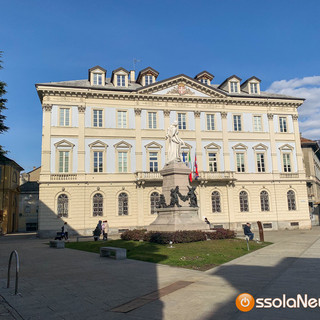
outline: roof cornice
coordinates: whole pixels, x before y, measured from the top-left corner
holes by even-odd
[[[171,102],[194,103],[222,105],[264,106],[273,107],[298,107],[303,103],[303,99],[291,98],[283,98],[279,97],[275,98],[265,98],[258,96],[247,97],[236,96],[238,97],[222,96],[218,97],[184,96],[158,95],[137,91],[119,91],[101,88],[90,89],[86,88],[74,88],[57,86],[37,85],[37,89],[40,100],[43,101],[43,97],[70,97],[84,99],[90,98],[95,99],[109,99],[135,101],[148,101]]]

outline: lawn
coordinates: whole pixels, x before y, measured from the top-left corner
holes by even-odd
[[[99,253],[99,247],[108,246],[123,248],[127,249],[127,258],[132,259],[164,264],[172,266],[180,267],[204,271],[227,262],[236,258],[266,246],[271,243],[262,243],[250,242],[250,251],[247,251],[247,246],[245,240],[235,239],[228,239],[224,240],[214,240],[189,243],[174,244],[172,249],[168,245],[164,245],[146,242],[116,240],[93,242],[76,242],[66,243],[66,248],[81,250],[90,252]]]

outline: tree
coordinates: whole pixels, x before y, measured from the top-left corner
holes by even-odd
[[[2,112],[7,109],[5,105],[7,101],[7,99],[3,98],[3,94],[4,96],[6,92],[5,88],[7,84],[1,81],[0,82],[0,134],[8,130],[9,129],[6,125],[5,127],[4,121],[6,118],[7,117],[3,115]],[[3,149],[1,145],[0,146],[0,155],[6,153]],[[1,66],[2,61],[1,59],[0,61],[0,69],[2,69],[2,64]],[[1,51],[0,51],[0,60],[3,52]]]

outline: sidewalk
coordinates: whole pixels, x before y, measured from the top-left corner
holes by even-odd
[[[119,261],[100,257],[96,254],[68,249],[53,249],[48,247],[45,241],[26,236],[22,237],[0,237],[0,294],[6,301],[0,300],[0,318],[7,319],[93,319],[99,317],[110,319],[182,319],[199,320],[220,319],[279,319],[319,319],[320,313],[319,309],[296,310],[290,309],[254,309],[246,314],[237,310],[234,301],[239,293],[247,292],[256,297],[279,297],[286,293],[289,297],[306,293],[311,297],[320,297],[319,289],[320,285],[319,275],[320,271],[320,227],[309,230],[302,230],[271,232],[265,232],[265,240],[275,243],[272,245],[234,260],[219,267],[203,272],[171,267],[127,259]],[[20,267],[19,296],[14,296],[14,283],[9,290],[5,288],[7,267],[10,251],[18,249],[20,257]]]

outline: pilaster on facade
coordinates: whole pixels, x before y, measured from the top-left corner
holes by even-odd
[[[300,137],[298,120],[298,116],[297,114],[293,114],[292,117],[293,121],[293,125],[295,142],[296,149],[297,165],[297,170],[300,176],[303,175],[305,180],[305,170],[303,162],[303,155],[300,141]]]
[[[222,127],[223,145],[223,153],[224,165],[224,169],[225,171],[229,171],[231,170],[230,163],[229,143],[228,136],[227,116],[228,113],[224,111],[223,111],[219,113],[221,114]]]
[[[86,106],[84,105],[79,105],[78,108],[78,123],[79,121],[78,128],[78,136],[79,134],[78,143],[78,173],[85,173],[85,114]]]
[[[271,158],[272,160],[272,171],[274,174],[278,174],[279,173],[277,153],[275,138],[274,123],[274,114],[272,113],[267,113],[268,122],[270,139]]]
[[[194,110],[195,123],[196,141],[196,147],[195,154],[197,157],[197,161],[198,171],[202,171],[203,169],[202,147],[201,130],[201,125],[200,118],[201,112],[197,110],[195,112]]]
[[[42,105],[43,113],[43,120],[42,141],[42,150],[41,169],[41,173],[46,174],[50,173],[51,155],[51,122],[52,108],[52,104],[44,104]]]
[[[136,147],[135,151],[136,165],[136,171],[141,171],[142,169],[142,165],[143,161],[142,156],[142,146],[141,123],[141,108],[134,108],[135,118],[135,125]]]

